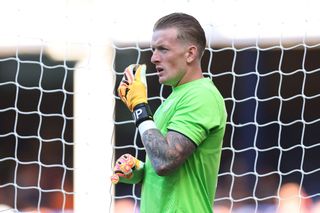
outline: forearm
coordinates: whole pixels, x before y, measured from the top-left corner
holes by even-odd
[[[144,132],[141,137],[148,156],[154,168],[158,175],[166,175],[178,168],[194,150],[193,144],[189,149],[188,146],[185,146],[185,137],[178,133],[174,132],[169,132],[167,136],[168,137],[164,137],[158,129],[152,128],[154,129],[149,129]]]

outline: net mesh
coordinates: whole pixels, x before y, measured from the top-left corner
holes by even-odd
[[[72,208],[73,198],[73,137],[72,133],[73,123],[73,115],[72,102],[74,93],[72,80],[74,63],[66,61],[56,61],[48,57],[40,47],[37,51],[30,51],[30,53],[20,53],[17,47],[16,53],[10,56],[1,56],[0,61],[0,170],[1,175],[0,182],[0,205],[4,205],[0,209],[6,212],[22,212],[33,211],[44,212],[46,208],[64,212]]]

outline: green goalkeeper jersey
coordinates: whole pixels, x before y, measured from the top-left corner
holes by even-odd
[[[197,148],[181,167],[167,176],[158,176],[152,166],[150,160],[146,157],[145,169],[141,197],[141,204],[140,209],[142,213],[201,213],[212,212],[212,208],[217,184],[217,177],[220,161],[222,144],[222,140],[224,135],[227,115],[223,98],[210,79],[206,78],[202,78],[179,86],[174,88],[171,94],[155,113],[154,118],[157,128],[160,129],[164,137],[169,130],[176,131],[186,136],[196,144]]]

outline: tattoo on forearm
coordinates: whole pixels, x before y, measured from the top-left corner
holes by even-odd
[[[190,156],[195,149],[195,145],[188,138],[181,134],[173,131],[169,131],[166,138],[164,137],[158,129],[150,129],[145,131],[141,138],[149,158],[153,166],[158,173],[163,175],[167,174],[177,168],[184,163],[186,159]]]

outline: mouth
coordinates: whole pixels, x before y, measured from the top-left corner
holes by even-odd
[[[164,70],[162,67],[156,67],[156,69],[159,76]]]

